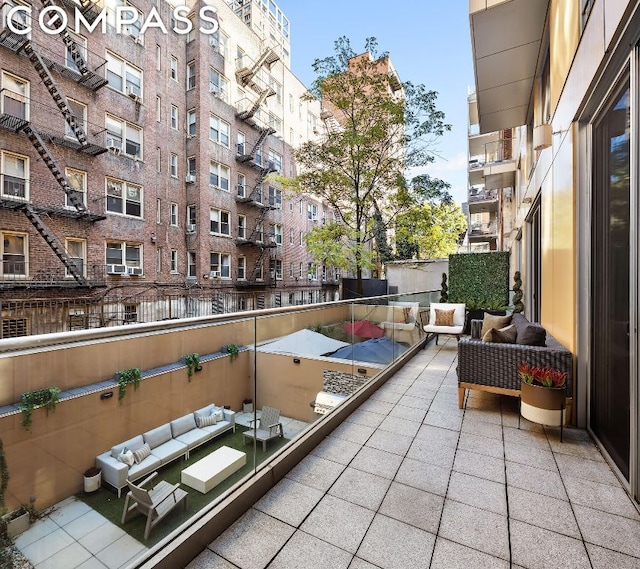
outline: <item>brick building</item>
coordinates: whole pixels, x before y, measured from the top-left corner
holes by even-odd
[[[12,0],[3,4],[0,26],[0,220],[2,267],[0,275],[1,337],[265,307],[316,302],[336,298],[339,275],[330,267],[316,267],[303,242],[305,233],[334,213],[314,198],[288,194],[277,181],[277,176],[293,177],[297,173],[291,149],[323,131],[320,102],[303,98],[307,90],[288,69],[288,42],[282,43],[282,14],[270,24],[256,31],[224,1],[190,2],[188,11],[176,12],[164,1],[139,0],[135,3],[47,0],[31,6]],[[46,34],[37,22],[42,10],[63,9],[69,23],[62,34]],[[117,6],[133,21],[118,29]],[[186,28],[186,14],[194,27],[187,35],[173,31]],[[203,6],[218,25],[201,18]],[[11,5],[23,7],[7,21]],[[146,25],[153,18],[168,30]],[[97,27],[89,34],[83,20]]]

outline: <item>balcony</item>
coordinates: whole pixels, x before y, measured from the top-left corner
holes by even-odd
[[[75,497],[57,503],[47,517],[37,522],[16,542],[25,554],[50,565],[65,555],[115,562],[127,555],[120,565],[135,568],[213,567],[221,559],[238,568],[299,566],[300,559],[308,559],[312,567],[345,567],[356,564],[380,567],[558,567],[558,557],[571,554],[572,566],[589,568],[596,559],[602,567],[635,567],[639,561],[640,514],[586,431],[568,428],[561,443],[559,431],[518,419],[518,399],[471,390],[462,410],[457,405],[457,348],[455,338],[439,344],[421,342],[385,370],[351,361],[349,365],[371,377],[347,400],[322,417],[312,420],[290,445],[277,450],[268,466],[259,466],[251,477],[226,490],[198,515],[185,520],[179,514],[165,520],[145,543],[129,534],[136,520],[119,527],[120,506],[112,520],[88,506],[90,499]],[[218,384],[223,378],[212,370],[218,360],[240,378],[250,368],[252,357],[262,358],[257,369],[267,373],[269,362],[283,362],[271,377],[290,376],[300,386],[310,365],[304,356],[297,364],[291,355],[242,350],[236,363],[229,364],[224,356],[203,358],[204,369],[194,383],[214,376]],[[307,315],[309,307],[299,307],[288,320],[283,313],[259,313],[227,322],[228,327],[253,326],[263,342],[271,329],[344,317],[341,306],[353,311],[359,307],[335,302]],[[158,343],[158,329],[140,324],[119,337],[111,332],[108,342],[82,334],[84,342],[100,342],[101,349],[124,355],[123,342],[133,354],[144,344]],[[165,322],[161,336],[165,351],[174,349],[170,336],[204,342],[222,321]],[[153,397],[154,374],[147,374],[133,403],[129,394],[124,400],[125,411],[92,393],[59,402],[69,408],[86,398],[105,416],[130,413],[130,406]],[[59,356],[73,357],[78,349],[72,335],[67,339],[41,339],[29,357],[32,366],[43,356],[54,364]],[[35,442],[47,437],[54,446],[56,438],[42,431],[44,423],[65,425],[61,408],[54,415],[34,410],[34,432],[28,437]],[[173,366],[155,373],[169,375],[184,397],[190,397],[183,366]],[[6,344],[9,361],[19,366],[22,346]],[[83,429],[82,415],[75,414],[74,430]],[[64,456],[60,456],[58,468],[67,468]],[[83,420],[95,426],[95,414]],[[18,442],[4,443],[7,453]],[[47,479],[46,469],[41,469],[38,478]],[[104,352],[97,366],[109,360]],[[48,457],[29,455],[37,462]],[[157,358],[160,353],[143,352]]]
[[[478,213],[483,213],[485,212],[494,213],[498,211],[499,196],[497,190],[480,190],[473,188],[469,190],[468,198],[469,214]]]
[[[468,235],[469,241],[486,241],[497,238],[497,221],[493,220],[493,221],[481,223],[470,223],[468,230]]]
[[[104,265],[94,265],[86,267],[86,282],[82,284],[77,282],[72,275],[68,274],[65,267],[62,263],[50,266],[44,266],[39,263],[31,263],[27,261],[6,259],[7,255],[4,260],[0,262],[0,290],[50,289],[55,288],[70,289],[98,287],[106,286],[105,280]],[[82,268],[83,260],[73,260],[78,267]]]
[[[506,139],[496,138],[500,133],[493,133],[489,135],[485,135],[469,139],[469,184],[475,186],[483,184],[487,190],[492,190],[515,186],[515,173],[517,169],[517,161],[514,156],[516,142],[511,138]]]

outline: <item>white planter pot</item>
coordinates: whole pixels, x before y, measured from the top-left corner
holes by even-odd
[[[8,537],[12,539],[27,530],[29,526],[29,513],[25,512],[19,516],[8,521],[7,522],[7,533]]]
[[[89,477],[84,477],[84,489],[85,493],[88,493],[96,491],[101,487],[101,472],[96,475]]]
[[[565,410],[552,410],[539,408],[521,401],[521,416],[530,421],[540,424],[550,426],[560,426],[565,423]]]
[[[253,403],[244,403],[243,406],[243,412],[246,413],[253,413]]]

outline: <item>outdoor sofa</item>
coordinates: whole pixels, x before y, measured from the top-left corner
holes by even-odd
[[[188,458],[191,450],[229,430],[235,431],[235,412],[211,404],[194,412],[185,415],[114,446],[96,458],[96,466],[102,470],[102,480],[115,489],[120,498],[122,489],[127,487],[127,479],[133,482],[143,477],[164,465],[180,457]]]
[[[515,343],[507,343],[491,341],[484,341],[479,337],[474,337],[474,332],[479,330],[481,321],[472,320],[472,336],[463,336],[458,343],[458,407],[463,408],[466,389],[474,389],[516,396],[520,395],[520,378],[517,371],[518,365],[524,363],[538,367],[553,367],[567,374],[567,396],[571,398],[573,361],[572,353],[538,324],[530,322],[521,314],[513,314],[511,321],[516,330]],[[538,346],[522,342],[534,341]]]

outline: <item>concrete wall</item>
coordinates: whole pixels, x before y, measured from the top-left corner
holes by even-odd
[[[442,273],[448,273],[448,259],[437,259],[435,260],[417,260],[399,261],[391,262],[386,265],[386,274],[389,285],[389,289],[400,294],[423,290],[441,290]]]

